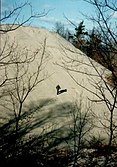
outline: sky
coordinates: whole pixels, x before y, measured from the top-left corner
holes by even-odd
[[[77,25],[83,20],[84,20],[84,24],[87,30],[92,29],[92,28],[94,25],[94,23],[89,20],[87,20],[86,16],[94,16],[95,14],[95,9],[91,5],[86,2],[85,2],[82,0],[29,0],[28,2],[31,4],[33,13],[38,13],[42,14],[44,12],[48,12],[48,14],[43,17],[39,17],[41,18],[31,20],[31,25],[34,26],[39,27],[43,27],[50,30],[54,30],[55,28],[55,23],[57,22],[61,22],[67,28],[71,29],[71,30],[75,28],[69,23],[65,17],[65,16],[76,25]],[[23,0],[1,0],[1,10],[3,15],[6,10],[8,12],[17,6],[19,6],[27,1]],[[23,8],[19,17],[21,22],[24,19],[29,17],[31,13],[31,9],[29,5],[27,5],[27,6]],[[13,17],[6,21],[10,23],[14,19]],[[19,23],[18,21],[15,22]]]

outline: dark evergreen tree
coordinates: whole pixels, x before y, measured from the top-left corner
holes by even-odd
[[[77,27],[76,26],[75,31],[74,38],[75,36],[74,43],[75,47],[76,47],[82,50],[83,46],[85,43],[85,41],[84,36],[89,34],[87,32],[86,30],[85,32],[85,28],[84,21],[81,21]]]

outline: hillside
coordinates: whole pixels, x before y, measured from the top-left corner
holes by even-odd
[[[73,125],[72,120],[73,120],[72,115],[73,116],[72,112],[74,108],[79,111],[80,106],[83,113],[87,111],[94,118],[91,120],[93,128],[91,132],[95,135],[107,135],[105,126],[108,126],[108,118],[111,116],[105,103],[106,102],[99,100],[103,97],[98,89],[99,84],[103,87],[103,92],[107,99],[113,103],[113,99],[111,94],[106,88],[104,82],[106,82],[106,77],[110,72],[105,68],[91,59],[90,59],[79,50],[77,49],[70,43],[55,33],[49,32],[46,30],[37,28],[29,27],[24,26],[14,31],[1,35],[1,51],[5,47],[4,53],[9,53],[9,49],[13,50],[7,58],[7,60],[12,59],[16,61],[22,60],[26,58],[30,58],[30,61],[35,55],[34,61],[31,61],[29,65],[21,65],[16,69],[17,63],[8,65],[10,66],[7,69],[7,77],[11,78],[15,78],[17,73],[22,79],[17,81],[21,89],[19,94],[22,95],[23,88],[27,89],[34,81],[35,73],[38,69],[40,62],[43,60],[39,75],[39,80],[44,80],[36,85],[32,91],[30,92],[23,105],[23,113],[28,113],[26,112],[33,111],[28,115],[26,120],[21,121],[21,126],[25,126],[29,121],[31,129],[30,133],[40,134],[46,127],[50,131],[53,129],[61,129],[62,135],[66,132],[66,128],[69,132],[69,127]],[[2,97],[0,100],[1,105],[2,103],[1,110],[5,110],[2,112],[0,117],[2,122],[9,120],[14,114],[13,109],[13,105],[11,101],[11,97],[13,94],[13,99],[17,95],[17,91],[12,91],[15,84],[9,82],[1,89]],[[60,85],[62,90],[68,89],[67,90],[57,95],[56,85]],[[0,75],[3,80],[6,70],[0,69],[4,71]],[[33,76],[30,80],[30,85],[28,84],[30,76]],[[117,108],[115,108],[115,113],[117,113]],[[99,75],[103,76],[104,80]],[[25,76],[25,72],[27,73]],[[11,90],[12,94],[10,94]],[[17,97],[15,100],[17,101]]]

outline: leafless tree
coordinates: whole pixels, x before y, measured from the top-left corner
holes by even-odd
[[[6,108],[8,111],[12,110],[14,113],[15,118],[16,122],[16,133],[18,133],[20,116],[21,116],[23,105],[25,101],[34,88],[41,82],[45,79],[47,78],[47,74],[43,74],[43,70],[48,57],[46,55],[45,57],[46,39],[45,37],[44,42],[40,48],[35,50],[34,52],[30,51],[27,47],[21,48],[20,53],[19,50],[19,44],[14,40],[10,41],[9,36],[9,32],[14,31],[27,23],[28,24],[35,18],[39,18],[45,16],[50,11],[39,13],[34,13],[31,4],[27,2],[26,2],[18,6],[15,6],[12,11],[5,11],[2,15],[0,19],[1,24],[0,27],[1,48],[0,51],[0,102],[1,110]],[[25,7],[29,7],[30,11],[30,16],[27,18],[21,18],[22,16],[21,14],[23,9],[27,8]],[[12,16],[13,20],[11,24],[7,24],[7,19],[11,18]],[[35,70],[31,70],[31,66],[33,65],[33,67],[35,63]],[[7,106],[5,102],[5,100],[8,104]],[[12,108],[8,107],[12,105]]]
[[[34,13],[33,9],[31,4],[27,2],[24,3],[19,5],[16,4],[11,11],[2,11],[0,19],[0,37],[1,41],[0,54],[0,70],[2,70],[2,74],[4,74],[0,76],[0,87],[4,86],[5,83],[12,79],[13,78],[8,78],[7,72],[7,68],[9,64],[13,64],[17,62],[16,61],[18,61],[17,63],[24,63],[26,61],[30,61],[28,57],[27,56],[28,53],[25,54],[25,60],[23,59],[22,61],[21,59],[19,60],[17,56],[17,60],[16,60],[16,56],[13,53],[15,49],[17,46],[15,40],[11,42],[13,43],[8,44],[8,36],[4,35],[6,33],[10,33],[8,32],[13,31],[26,24],[30,24],[31,20],[35,18],[39,18],[44,16],[48,14],[49,11],[45,12],[46,11],[39,13]],[[23,18],[22,14],[22,10],[25,10],[25,8],[29,8],[30,12],[30,16],[26,17],[28,18]],[[12,18],[12,22],[9,24],[7,24],[7,20],[9,19]],[[2,39],[3,37],[5,42],[2,43]]]
[[[33,53],[29,54],[29,52],[27,49],[19,53],[16,52],[16,47],[14,51],[13,49],[12,55],[14,56],[12,62],[10,58],[11,63],[8,64],[6,72],[6,85],[4,79],[4,86],[2,87],[1,100],[2,102],[5,98],[5,100],[8,104],[12,106],[12,108],[8,108],[14,112],[14,114],[16,122],[16,134],[18,131],[19,127],[19,123],[22,111],[23,105],[29,95],[32,91],[37,85],[48,77],[47,74],[43,73],[44,68],[48,58],[45,54],[46,43],[46,39],[45,39],[43,44],[42,48],[41,48],[37,50]],[[5,107],[7,106],[6,104],[2,103],[1,105]],[[32,67],[36,66],[35,69],[32,69]],[[8,77],[8,82],[7,80]]]
[[[100,69],[95,63],[95,61],[90,58],[86,57],[88,58],[89,64],[82,60],[84,56],[80,59],[66,55],[67,59],[65,62],[65,58],[63,64],[61,64],[61,67],[65,68],[68,73],[77,85],[81,87],[88,92],[90,92],[95,98],[96,99],[91,99],[89,100],[93,103],[101,103],[106,106],[106,108],[104,112],[103,119],[100,119],[100,122],[105,130],[108,136],[108,141],[106,147],[106,153],[105,158],[103,164],[104,167],[106,167],[109,162],[109,155],[111,151],[111,146],[115,144],[116,145],[117,136],[116,135],[117,127],[116,123],[117,99],[117,79],[116,66],[117,44],[117,36],[116,29],[114,29],[114,25],[116,28],[116,22],[113,26],[112,18],[113,14],[117,11],[116,1],[112,1],[102,0],[104,1],[96,0],[84,0],[90,3],[94,6],[96,7],[97,13],[97,18],[89,18],[96,22],[98,26],[98,31],[100,28],[101,40],[102,38],[101,45],[104,48],[95,48],[95,52],[100,55],[100,53],[103,59],[103,60],[106,65]],[[92,90],[78,81],[74,76],[73,73],[77,73],[75,75],[78,73],[81,73],[89,78],[89,83],[90,83],[92,87],[94,87],[96,91]],[[81,65],[86,66],[87,70],[89,67],[93,70],[89,72],[87,71],[89,70],[83,71],[80,69]],[[108,76],[112,76],[112,83],[108,81]],[[75,53],[76,52],[69,49],[68,50],[70,51]],[[103,123],[107,120],[108,124]],[[73,65],[70,65],[70,61],[71,63]],[[106,50],[102,49],[106,48]]]
[[[89,60],[89,64],[84,61],[77,58],[78,57],[74,58],[69,56],[65,56],[67,57],[67,61],[65,61],[65,58],[63,63],[58,65],[60,66],[66,70],[69,75],[77,85],[84,89],[87,92],[91,93],[95,98],[93,99],[89,98],[90,102],[98,104],[98,103],[103,105],[106,106],[104,113],[102,113],[102,118],[98,118],[100,123],[101,123],[101,128],[103,128],[105,132],[108,136],[108,141],[106,149],[107,149],[105,157],[106,161],[104,164],[107,164],[109,157],[110,149],[113,144],[116,144],[116,142],[115,142],[117,138],[116,133],[117,129],[115,128],[117,127],[116,123],[115,119],[116,121],[117,102],[117,89],[114,88],[109,85],[108,82],[105,77],[109,71],[107,73],[107,69],[105,68],[100,69],[98,64],[98,66],[97,66],[95,61],[87,57],[85,58]],[[89,87],[85,85],[85,83],[79,81],[76,74],[81,73],[84,77],[88,77],[89,84],[91,84],[92,89]],[[92,69],[91,71],[89,70],[83,71],[78,67],[85,66],[85,69]],[[96,115],[94,113],[94,120]],[[105,121],[109,123],[105,124]],[[74,52],[75,53],[73,50],[72,53]],[[83,54],[80,55],[83,56]],[[75,77],[74,75],[75,73]]]
[[[79,99],[81,100],[76,101],[72,109],[71,110],[70,115],[72,119],[72,122],[70,126],[71,134],[72,135],[73,135],[72,147],[73,153],[73,167],[80,165],[80,159],[82,159],[82,155],[84,155],[85,157],[84,149],[88,140],[89,140],[88,137],[90,133],[90,132],[93,128],[93,123],[92,116],[90,110],[91,112],[91,106],[87,104],[85,104],[84,105],[82,94]],[[83,106],[85,105],[85,107]]]
[[[42,17],[48,14],[49,11],[45,12],[45,11],[39,13],[35,13],[33,10],[33,8],[31,4],[32,3],[29,3],[28,1],[19,5],[15,4],[12,10],[6,11],[7,10],[3,11],[2,10],[2,14],[0,20],[1,25],[0,26],[0,33],[7,33],[11,31],[13,31],[26,24],[30,24],[32,20],[33,19]],[[28,8],[30,12],[30,14],[27,18],[25,15],[25,18],[22,14],[22,11],[26,9],[24,8]],[[9,19],[12,18],[12,22],[11,20],[10,24],[7,24],[8,21],[8,19]],[[6,24],[8,25],[7,26],[3,26],[2,24]]]
[[[117,2],[114,0],[115,1],[102,0],[104,1],[96,0],[83,0],[93,5],[95,8],[98,16],[89,18],[94,21],[98,26],[100,30],[101,36],[101,42],[103,47],[96,49],[96,52],[102,57],[103,65],[111,71],[111,89],[110,87],[102,76],[92,63],[92,64],[94,68],[97,72],[99,76],[103,81],[107,90],[111,96],[112,97],[112,101],[111,102],[105,94],[101,86],[98,86],[98,90],[99,90],[103,98],[102,100],[105,102],[110,115],[109,124],[110,124],[109,128],[108,137],[108,144],[105,157],[104,166],[107,166],[109,158],[109,153],[112,143],[116,136],[115,136],[114,132],[116,132],[116,126],[114,122],[114,115],[116,111],[115,111],[117,108],[117,65],[116,67],[117,59],[116,60],[117,52],[117,33],[116,29],[117,25],[116,21],[113,21],[114,17],[113,18],[114,15],[117,11]]]

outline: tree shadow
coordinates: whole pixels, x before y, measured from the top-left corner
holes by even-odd
[[[49,167],[53,166],[60,167],[64,167],[68,166],[73,162],[76,155],[78,159],[80,165],[80,158],[84,161],[86,166],[86,164],[90,165],[94,163],[94,160],[90,158],[95,158],[95,155],[97,155],[96,160],[98,157],[98,152],[100,153],[99,147],[100,145],[95,148],[96,142],[92,147],[89,142],[87,148],[84,144],[81,136],[80,141],[79,147],[77,144],[79,137],[80,131],[83,127],[83,131],[81,131],[81,135],[87,133],[89,124],[87,124],[87,120],[89,123],[89,117],[86,112],[84,115],[81,110],[72,103],[64,103],[58,104],[56,100],[52,99],[43,99],[43,100],[32,102],[25,107],[20,118],[19,126],[19,130],[17,136],[15,130],[16,122],[15,118],[11,118],[8,122],[0,126],[0,167],[8,166],[12,165],[12,167],[19,167],[25,164],[32,167]],[[74,120],[70,121],[71,113]],[[97,152],[93,149],[98,149],[99,151]],[[86,153],[86,149],[89,151],[89,153]],[[79,111],[79,114],[75,113]],[[98,164],[97,159],[96,162]],[[92,140],[91,143],[92,145]],[[101,150],[102,152],[102,147]]]
[[[22,113],[20,120],[19,130],[18,135],[16,135],[15,130],[15,126],[16,122],[15,118],[13,118],[8,122],[4,124],[0,127],[0,155],[1,159],[0,166],[10,166],[8,165],[16,166],[20,166],[25,164],[25,163],[29,166],[51,166],[52,164],[56,164],[56,166],[61,166],[61,164],[66,165],[68,162],[68,155],[70,154],[64,154],[64,156],[59,156],[55,153],[54,155],[53,150],[57,152],[59,146],[60,149],[64,147],[68,144],[68,140],[72,139],[72,135],[68,132],[68,128],[65,124],[65,119],[67,123],[67,119],[69,116],[70,110],[72,110],[73,106],[72,104],[66,103],[61,104],[57,104],[55,100],[51,99],[45,99],[47,100],[42,100],[38,102],[32,102],[28,105],[27,105]]]

